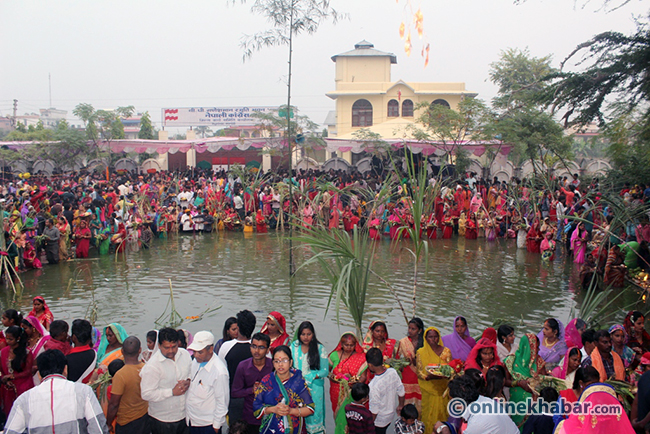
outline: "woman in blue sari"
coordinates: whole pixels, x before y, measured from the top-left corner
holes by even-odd
[[[315,406],[313,415],[305,419],[306,426],[308,434],[314,434],[325,433],[325,397],[324,384],[329,372],[328,356],[322,344],[317,340],[313,324],[309,320],[301,323],[296,333],[295,339],[291,345],[291,350],[295,358],[293,362],[294,368],[300,370],[311,394]]]
[[[259,434],[273,433],[306,434],[306,425],[303,418],[313,415],[315,406],[301,372],[291,367],[293,362],[290,347],[282,345],[274,349],[273,358],[274,372],[265,376],[259,384],[255,386],[255,397],[253,405],[254,416],[262,421]]]

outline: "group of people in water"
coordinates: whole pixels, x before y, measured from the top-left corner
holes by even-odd
[[[407,230],[416,228],[413,203],[417,186],[407,177],[396,172],[298,171],[292,178],[286,173],[236,174],[224,171],[193,170],[186,172],[160,172],[140,175],[127,173],[115,174],[111,180],[103,179],[104,174],[83,172],[57,178],[35,177],[3,183],[1,192],[7,252],[19,270],[42,267],[42,262],[55,263],[75,257],[87,258],[92,247],[100,254],[150,247],[153,239],[179,233],[197,234],[223,230],[265,233],[270,229],[282,230],[290,224],[311,228],[365,229],[370,238],[394,240],[411,236]],[[601,274],[607,284],[622,286],[628,270],[641,267],[650,272],[650,226],[646,208],[650,187],[626,185],[620,192],[626,211],[614,206],[602,199],[598,179],[586,185],[576,175],[555,179],[547,188],[533,188],[533,184],[513,179],[509,182],[480,180],[472,172],[456,180],[429,177],[422,210],[419,214],[420,234],[425,239],[460,237],[493,241],[499,238],[516,238],[518,247],[540,254],[544,260],[553,260],[559,243],[563,244],[575,263],[584,268],[583,276],[585,281],[595,273]]]
[[[393,422],[397,433],[563,433],[621,433],[650,432],[650,335],[645,329],[645,315],[635,310],[628,313],[623,322],[598,331],[576,317],[565,326],[555,317],[545,320],[538,333],[521,333],[506,323],[472,335],[467,317],[456,316],[449,334],[443,334],[438,327],[425,325],[421,318],[411,318],[403,338],[390,338],[386,321],[372,321],[363,337],[345,331],[333,348],[324,348],[311,321],[302,321],[292,335],[284,315],[270,311],[256,334],[256,316],[246,309],[226,320],[218,342],[208,330],[193,335],[186,330],[160,329],[146,333],[147,349],[135,353],[128,331],[116,322],[97,329],[81,318],[72,322],[72,337],[67,322],[56,319],[42,297],[35,297],[28,316],[9,308],[1,317],[5,329],[0,338],[0,396],[5,416],[10,415],[15,400],[40,382],[35,361],[44,351],[59,350],[67,357],[67,380],[92,385],[110,426],[115,420],[120,408],[111,408],[110,391],[104,388],[124,365],[124,361],[137,364],[142,380],[142,395],[135,401],[139,405],[149,401],[147,432],[166,432],[154,423],[161,414],[160,400],[153,393],[148,363],[162,364],[166,358],[181,363],[169,350],[170,341],[175,341],[203,366],[207,347],[219,361],[224,377],[220,394],[229,393],[220,417],[228,417],[229,431],[252,433],[338,433],[384,432]],[[532,400],[618,405],[620,414],[588,415],[559,412],[554,414],[449,415],[447,403],[456,396],[471,400],[497,400],[517,403]],[[615,385],[626,384],[637,391],[629,413],[621,402],[628,398],[615,392]],[[375,430],[360,429],[365,409],[370,409]],[[193,401],[188,397],[183,419],[191,419]],[[187,393],[181,376],[174,395]],[[398,372],[399,388],[385,380]],[[329,402],[335,420],[326,420],[325,409]],[[124,406],[136,405],[131,398]],[[118,417],[118,425],[127,425]]]

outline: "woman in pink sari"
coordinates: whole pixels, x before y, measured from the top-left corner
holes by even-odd
[[[571,414],[567,419],[560,422],[555,430],[555,434],[609,434],[613,433],[622,434],[634,434],[635,432],[629,419],[624,409],[617,398],[614,388],[604,383],[594,383],[587,386],[583,391],[578,402],[585,404],[590,403],[591,414]],[[596,413],[592,410],[597,406],[619,407],[618,415],[612,412],[604,415]]]
[[[569,322],[565,329],[565,338],[566,344],[568,348],[575,347],[581,350],[583,346],[581,338],[582,333],[586,328],[586,323],[582,320],[578,318],[575,318]]]
[[[582,356],[579,348],[575,347],[571,347],[565,353],[563,364],[554,368],[552,371],[552,375],[557,378],[565,380],[566,388],[568,389],[572,389],[577,369],[580,367]]]
[[[4,412],[8,415],[17,397],[34,386],[32,374],[32,367],[34,364],[34,359],[32,354],[27,348],[27,337],[24,331],[18,326],[12,326],[7,329],[6,336],[8,345],[0,351],[0,365],[1,377],[0,396],[2,400]]]
[[[573,253],[574,259],[574,263],[579,264],[583,264],[585,261],[588,234],[585,228],[585,224],[581,222],[575,230],[571,236],[571,246]]]

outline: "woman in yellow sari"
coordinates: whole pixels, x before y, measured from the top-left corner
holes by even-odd
[[[70,232],[71,234],[70,226],[67,221],[65,217],[59,217],[57,227],[60,231],[59,246],[59,262],[67,261],[70,244]]]
[[[447,420],[448,414],[447,410],[448,398],[443,396],[448,384],[448,379],[443,377],[436,376],[427,371],[427,367],[445,365],[449,364],[452,358],[450,350],[444,346],[438,329],[434,327],[428,327],[424,334],[424,343],[423,347],[417,350],[416,357],[418,380],[422,396],[422,412],[421,419],[425,425],[425,432],[432,433],[437,420]]]

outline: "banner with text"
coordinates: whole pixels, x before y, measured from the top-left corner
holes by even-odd
[[[258,124],[259,120],[252,116],[255,113],[271,113],[279,109],[276,107],[192,107],[188,108],[163,108],[163,125],[173,127],[199,126],[218,127],[224,128],[242,126],[252,126]]]

